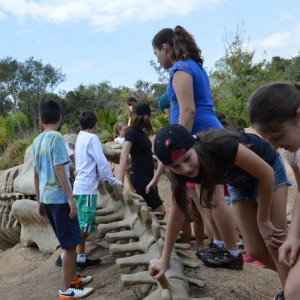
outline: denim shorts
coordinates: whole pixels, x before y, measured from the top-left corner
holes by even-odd
[[[238,201],[249,200],[256,200],[259,195],[259,184],[258,180],[251,180],[250,182],[243,184],[239,186],[232,186],[228,184],[228,188],[230,196],[229,204],[232,204]],[[274,163],[272,167],[274,171],[274,191],[276,191],[280,186],[285,185],[292,186],[288,179],[286,171],[285,166],[279,153],[277,151],[277,155]]]

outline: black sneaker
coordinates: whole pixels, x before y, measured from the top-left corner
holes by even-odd
[[[62,260],[60,254],[54,264],[54,266],[61,269],[62,267]]]
[[[275,296],[273,299],[274,300],[284,300],[285,299],[284,296],[284,292],[282,291],[280,292],[276,295]]]
[[[95,267],[99,265],[100,265],[101,261],[101,259],[94,259],[94,260],[86,258],[86,261],[83,263],[77,262],[76,264],[76,268],[77,268],[81,271],[83,271],[87,269]]]
[[[202,260],[205,264],[207,266],[217,268],[223,268],[240,270],[243,269],[243,257],[241,253],[237,256],[236,257],[230,254],[230,252],[224,248],[223,249],[223,253],[219,255],[211,256],[202,255]]]
[[[219,247],[212,242],[210,243],[209,243],[207,247],[203,250],[199,250],[195,253],[197,257],[198,257],[201,261],[204,254],[207,257],[211,257],[218,256],[224,253],[224,249],[223,247]]]

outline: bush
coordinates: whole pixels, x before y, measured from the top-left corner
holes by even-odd
[[[0,158],[0,170],[4,170],[23,164],[24,160],[24,156],[27,149],[32,143],[34,136],[26,138],[12,141],[10,141],[3,154]]]

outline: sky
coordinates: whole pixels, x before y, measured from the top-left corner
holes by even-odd
[[[233,36],[239,31],[248,50],[255,51],[255,60],[260,61],[265,57],[268,61],[274,56],[280,56],[287,59],[298,55],[300,51],[300,0],[276,1],[270,0],[130,0],[0,0],[0,59],[11,57],[23,63],[29,56],[60,69],[66,76],[66,81],[60,84],[56,90],[73,90],[81,84],[88,85],[107,81],[115,88],[123,86],[134,88],[137,79],[153,83],[158,82],[158,75],[150,64],[150,60],[156,60],[151,44],[153,38],[158,31],[166,27],[171,28],[180,25],[193,35],[204,56],[204,67],[209,71],[213,69],[215,62],[225,54],[225,50]]]

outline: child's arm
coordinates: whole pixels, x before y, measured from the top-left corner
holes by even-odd
[[[106,181],[111,185],[121,185],[122,183],[116,178],[115,178],[111,168],[104,154],[100,140],[99,141],[100,148],[94,149],[94,155],[96,163],[97,161],[98,175],[100,180],[104,182]]]
[[[39,179],[36,167],[34,167],[34,185],[36,196],[36,197],[38,204],[38,212],[40,216],[45,218],[47,217],[45,212],[41,204],[39,196],[40,196],[39,185]]]
[[[297,183],[297,193],[295,197],[293,208],[292,219],[291,224],[286,241],[283,244],[279,249],[279,261],[291,267],[295,264],[296,260],[299,250],[300,226],[300,173],[298,167],[294,166],[291,166]]]
[[[271,222],[271,213],[272,199],[274,188],[274,172],[271,166],[269,165],[261,158],[252,151],[246,147],[241,144],[239,144],[238,150],[235,161],[235,165],[243,169],[248,173],[254,177],[259,181],[259,201],[257,201],[258,207],[257,216],[257,220],[260,232],[264,240],[270,242],[269,245],[276,247],[282,244],[281,238],[286,234],[283,230],[275,228]]]
[[[124,182],[126,170],[127,161],[132,145],[132,143],[128,141],[125,141],[123,145],[120,157],[119,167],[118,178],[123,184]]]
[[[156,187],[160,177],[165,170],[166,168],[165,164],[164,166],[159,160],[158,162],[158,166],[153,178],[150,182],[146,187],[146,193],[148,193],[149,192],[151,188],[155,188]]]
[[[54,168],[56,175],[61,186],[65,192],[67,196],[69,205],[70,207],[70,212],[69,216],[71,219],[75,218],[77,214],[77,210],[73,195],[69,182],[66,175],[65,170],[63,165],[55,165]]]
[[[149,264],[149,272],[151,276],[155,279],[160,279],[165,273],[169,267],[170,264],[171,254],[176,241],[179,235],[185,216],[177,206],[173,199],[171,210],[169,215],[166,229],[164,245],[162,254],[160,259],[152,259]]]

